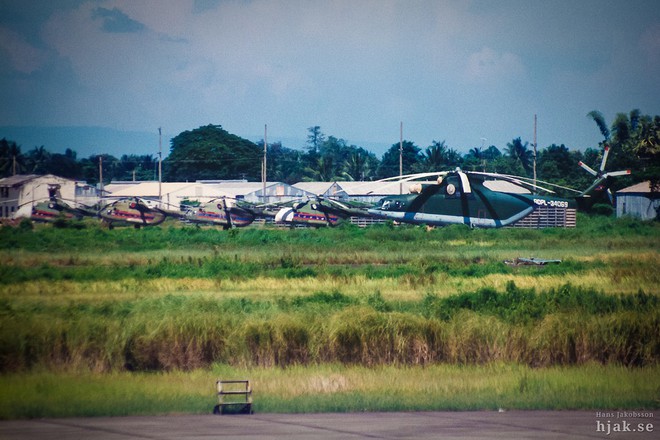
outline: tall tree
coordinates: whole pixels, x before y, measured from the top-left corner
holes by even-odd
[[[6,177],[25,172],[26,169],[25,158],[21,151],[21,147],[14,141],[9,141],[4,138],[0,140],[0,177]]]
[[[348,157],[344,162],[343,171],[342,176],[349,181],[362,181],[371,179],[378,165],[378,161],[374,154],[369,152],[362,148],[353,146],[351,152]]]
[[[30,173],[37,174],[46,174],[51,172],[49,167],[51,160],[51,154],[46,149],[43,145],[39,147],[35,147],[27,153],[26,158],[27,169],[28,169]]]
[[[604,138],[603,143],[608,143],[610,136],[610,131],[604,117],[601,112],[597,111],[598,110],[593,110],[586,115],[591,118],[592,118],[597,125],[600,131]]]
[[[563,144],[559,145],[553,144],[545,149],[541,150],[538,156],[538,175],[539,179],[578,190],[587,188],[593,179],[588,173],[583,172],[577,164],[584,159],[582,154],[578,151],[572,152]]]
[[[64,154],[55,153],[50,155],[50,159],[48,165],[48,172],[58,176],[73,179],[81,179],[82,168],[81,164],[77,161],[77,156],[76,152],[70,149],[66,149]],[[111,156],[104,157],[104,160],[108,161],[108,176],[112,177],[111,173],[116,159]]]
[[[314,126],[308,128],[307,144],[309,151],[315,153],[319,151],[321,146],[325,141],[325,135],[321,131],[321,126]]]
[[[379,178],[393,177],[399,175],[400,151],[400,144],[397,142],[390,147],[383,155],[377,174]],[[402,152],[403,174],[409,174],[414,172],[421,158],[420,153],[420,148],[416,146],[413,142],[404,140],[402,143]]]
[[[238,179],[243,178],[256,181],[260,180],[263,150],[252,142],[229,133],[219,125],[209,125],[194,130],[182,132],[171,140],[171,147],[169,156],[164,162],[164,170],[165,180],[174,181],[186,181],[220,179]]]
[[[152,155],[138,155],[130,154],[128,155],[122,155],[119,160],[118,169],[118,173],[117,180],[132,180],[140,181],[157,180],[157,168],[158,160]]]
[[[440,142],[434,140],[431,146],[427,147],[421,155],[421,158],[418,165],[418,170],[421,172],[430,172],[444,170],[448,168],[453,168],[461,165],[462,161],[460,155],[454,150],[446,146],[446,142],[444,140]]]
[[[329,182],[339,180],[338,176],[335,173],[335,168],[333,158],[329,156],[320,156],[316,158],[316,163],[311,167],[305,168],[303,180],[310,181],[318,181]]]
[[[269,181],[280,181],[292,184],[301,181],[303,177],[302,152],[282,146],[281,142],[278,142],[267,145],[268,162],[267,160],[268,171],[267,176]]]
[[[525,175],[529,175],[532,168],[533,152],[529,150],[527,141],[523,144],[519,136],[511,142],[507,144],[507,155],[512,164],[514,170],[519,167],[521,168]]]

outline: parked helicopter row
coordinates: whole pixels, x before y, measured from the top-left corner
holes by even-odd
[[[169,217],[176,218],[186,223],[214,225],[227,229],[248,226],[257,218],[271,218],[277,223],[292,224],[302,224],[317,227],[337,225],[340,221],[351,216],[368,217],[367,207],[346,204],[332,199],[319,196],[285,204],[254,205],[227,197],[217,198],[198,206],[181,209],[168,209],[153,201],[136,197],[124,198],[109,203],[98,209],[60,198],[52,196],[46,201],[37,203],[32,207],[31,219],[40,222],[51,222],[61,219],[80,219],[84,217],[99,217],[111,228],[117,225],[131,225],[138,227],[159,225]]]
[[[248,226],[257,218],[272,218],[276,223],[301,224],[317,227],[337,225],[341,220],[353,216],[386,219],[402,223],[423,224],[431,226],[443,226],[453,224],[464,224],[472,227],[495,228],[511,225],[543,207],[589,210],[595,203],[613,203],[609,188],[614,177],[629,174],[629,171],[604,172],[609,150],[606,146],[598,172],[580,162],[580,166],[596,177],[590,188],[582,192],[541,181],[545,188],[528,178],[494,173],[456,170],[400,176],[380,180],[385,183],[393,181],[406,182],[433,177],[436,181],[412,185],[410,193],[385,197],[374,206],[336,200],[329,197],[318,196],[281,205],[256,205],[225,197],[215,199],[196,207],[168,209],[149,201],[135,197],[114,201],[97,210],[78,204],[70,204],[56,196],[58,187],[49,188],[49,200],[33,205],[32,219],[38,221],[52,221],[58,218],[80,218],[84,216],[98,216],[111,227],[115,225],[151,226],[160,224],[168,217],[174,217],[189,223],[217,225],[225,229]],[[558,198],[548,185],[576,192],[575,198]],[[495,187],[493,182],[507,182],[509,188]]]

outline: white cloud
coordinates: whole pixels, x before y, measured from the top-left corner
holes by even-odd
[[[514,54],[506,52],[499,53],[488,47],[484,47],[481,51],[472,54],[468,57],[465,74],[466,79],[470,82],[485,84],[501,84],[503,81],[509,83],[525,76],[526,70],[524,65],[520,57]]]

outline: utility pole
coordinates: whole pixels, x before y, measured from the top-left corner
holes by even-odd
[[[482,137],[481,139],[482,143],[480,151],[481,158],[482,172],[486,172],[486,162],[483,156],[483,150],[485,146],[486,138]]]
[[[13,155],[13,163],[12,167],[13,175],[15,176],[17,173],[17,166],[16,155]]]
[[[159,152],[158,173],[159,187],[158,194],[159,206],[163,207],[162,206],[162,134],[161,127],[158,128],[159,136]]]
[[[100,197],[102,200],[103,196],[103,174],[102,157],[103,156],[99,155],[99,181]]]
[[[536,193],[537,172],[536,168],[537,154],[537,116],[535,113],[534,118],[534,129],[533,152],[533,177],[534,189],[534,193]]]
[[[401,180],[403,173],[403,144],[402,146],[403,136],[402,137],[403,124],[401,120],[400,125],[400,141],[399,150],[400,154],[399,161],[399,176]],[[402,194],[402,190],[403,184],[400,180],[400,194]]]
[[[264,149],[263,153],[262,174],[262,190],[263,202],[266,203],[266,193],[267,171],[267,124],[265,124],[264,133]]]

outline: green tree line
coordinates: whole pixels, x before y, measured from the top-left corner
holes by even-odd
[[[606,170],[632,169],[633,175],[616,180],[615,190],[642,180],[651,180],[656,187],[660,178],[660,116],[643,115],[636,109],[627,114],[621,112],[609,126],[600,112],[592,111],[586,116],[594,121],[603,136],[600,145],[583,150],[571,150],[563,144],[554,144],[538,149],[535,161],[533,145],[517,136],[500,149],[494,145],[472,148],[463,155],[443,141],[435,141],[423,148],[408,140],[394,143],[380,158],[363,147],[349,144],[343,139],[323,133],[320,126],[309,127],[305,149],[289,148],[277,142],[267,144],[267,176],[269,181],[280,181],[292,184],[301,181],[319,181],[374,180],[399,175],[400,157],[404,174],[446,170],[459,167],[465,170],[492,172],[532,177],[535,162],[538,179],[578,189],[586,188],[594,178],[578,166],[580,160],[596,170],[600,167],[605,144],[611,147]],[[255,143],[228,132],[219,125],[206,125],[180,134],[171,139],[169,156],[163,160],[163,181],[191,181],[209,179],[246,179],[250,181],[261,181],[264,141]],[[49,173],[94,184],[99,181],[99,164],[103,163],[103,180],[157,180],[158,157],[150,155],[123,155],[119,158],[106,154],[79,159],[75,151],[67,149],[64,154],[50,152],[42,145],[24,153],[17,143],[3,138],[0,142],[0,177],[23,173],[40,174]]]

